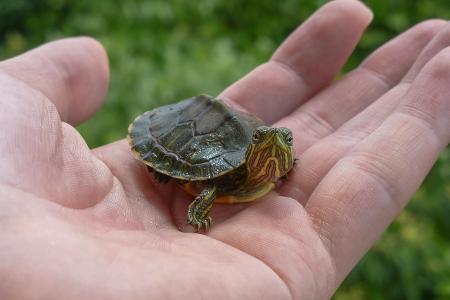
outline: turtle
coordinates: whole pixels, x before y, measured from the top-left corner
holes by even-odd
[[[162,106],[146,112],[137,117],[129,126],[127,139],[135,157],[147,165],[149,171],[154,172],[156,180],[166,182],[171,179],[176,180],[186,192],[195,197],[188,207],[187,220],[198,232],[201,228],[208,232],[212,222],[209,212],[214,203],[239,203],[253,201],[263,196],[273,189],[278,181],[287,177],[295,162],[292,133],[290,129],[284,127],[276,128],[268,127],[258,118],[250,114],[233,108],[220,99],[207,95],[197,95],[174,104]]]

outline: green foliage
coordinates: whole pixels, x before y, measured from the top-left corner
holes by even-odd
[[[264,0],[203,0],[195,1],[173,0],[92,1],[48,0],[0,0],[0,58],[10,57],[49,40],[76,35],[90,35],[101,41],[109,53],[111,68],[110,91],[104,106],[92,119],[78,128],[92,148],[124,137],[128,123],[142,111],[200,93],[217,94],[225,87],[268,58],[281,41],[326,0],[286,0],[282,1]],[[450,149],[446,149],[405,212],[391,225],[388,231],[348,277],[336,294],[335,299],[450,299]],[[423,1],[399,0],[366,0],[376,17],[343,71],[350,70],[378,46],[419,21],[430,18],[450,18],[450,7],[447,0]]]

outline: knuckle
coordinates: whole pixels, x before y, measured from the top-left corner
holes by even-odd
[[[354,178],[359,178],[366,182],[367,186],[371,186],[375,189],[381,188],[389,197],[389,198],[393,200],[397,198],[397,192],[395,186],[391,184],[398,181],[393,170],[394,165],[389,163],[384,155],[371,152],[359,151],[353,153],[345,158],[341,159],[340,163],[342,167],[350,171]],[[397,202],[395,206],[401,206]]]
[[[443,80],[449,80],[450,78],[450,47],[446,47],[439,52],[430,62],[430,64],[428,68],[428,72],[432,78],[432,79]]]
[[[421,22],[412,28],[414,29],[417,33],[425,38],[429,38],[435,35],[438,31],[442,29],[443,26],[447,23],[445,20],[439,19],[432,19]]]

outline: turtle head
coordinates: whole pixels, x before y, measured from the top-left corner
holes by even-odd
[[[274,182],[279,178],[287,174],[293,168],[294,154],[292,133],[290,129],[282,127],[280,128],[273,128],[265,126],[260,126],[254,131],[252,140],[247,151],[246,158],[249,179],[256,184],[270,181]]]

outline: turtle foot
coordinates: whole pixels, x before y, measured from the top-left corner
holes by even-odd
[[[154,177],[158,182],[159,183],[163,183],[163,184],[167,183],[170,179],[170,177],[169,176],[155,171],[154,173]]]
[[[200,232],[202,229],[203,227],[204,231],[204,232],[208,232],[212,224],[212,220],[209,216],[205,218],[198,218],[194,216],[188,216],[188,223],[194,227],[195,231],[196,232]]]
[[[212,219],[208,215],[211,208],[215,199],[216,189],[215,185],[211,184],[208,184],[189,206],[188,209],[188,223],[192,225],[198,233],[204,227],[204,233],[208,231],[212,224]]]

